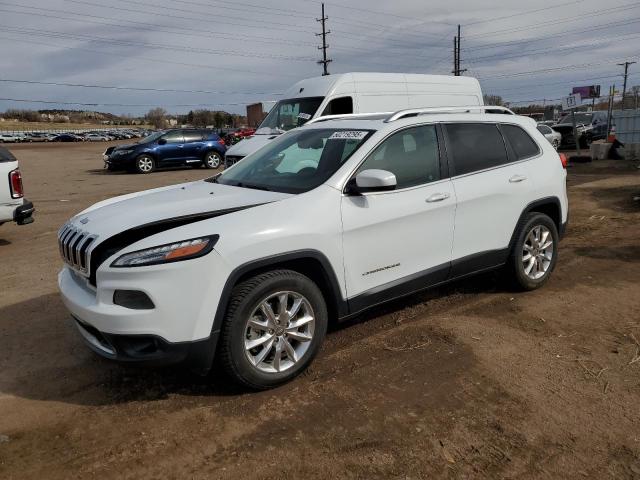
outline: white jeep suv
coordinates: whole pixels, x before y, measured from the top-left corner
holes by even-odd
[[[98,203],[71,219],[59,232],[59,248],[66,264],[58,276],[62,296],[87,344],[99,354],[116,360],[156,362],[186,361],[206,373],[216,359],[234,379],[251,388],[269,388],[291,379],[307,367],[320,349],[329,322],[350,317],[381,303],[478,272],[502,267],[522,289],[536,289],[546,282],[557,260],[559,239],[567,223],[566,173],[559,155],[530,120],[496,107],[473,107],[462,109],[427,109],[316,120],[287,133],[224,172],[210,179],[123,196]]]

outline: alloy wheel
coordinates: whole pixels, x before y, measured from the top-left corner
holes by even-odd
[[[140,170],[145,173],[151,172],[153,168],[153,161],[151,158],[147,157],[143,157],[139,159],[138,160],[138,165]]]
[[[291,291],[282,291],[270,295],[259,303],[245,325],[244,346],[246,355],[250,363],[261,372],[270,373],[278,373],[288,370],[299,362],[309,349],[314,334],[315,320],[315,315],[309,301],[301,294]]]
[[[219,155],[215,153],[208,153],[206,157],[206,162],[208,167],[211,168],[218,168],[220,165],[221,160],[220,159]]]
[[[550,230],[545,225],[535,225],[530,230],[526,236],[523,246],[522,259],[525,274],[533,280],[537,280],[543,277],[548,271],[552,263],[554,252],[554,246],[553,237]]]

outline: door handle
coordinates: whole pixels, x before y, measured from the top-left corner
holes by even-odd
[[[447,193],[435,193],[428,197],[426,200],[427,203],[431,203],[443,201],[449,198],[451,194]]]
[[[518,183],[526,180],[527,178],[526,176],[520,175],[513,175],[509,180],[510,183]]]

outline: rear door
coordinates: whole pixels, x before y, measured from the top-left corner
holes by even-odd
[[[452,183],[441,164],[439,142],[435,125],[422,125],[401,130],[391,135],[372,151],[356,173],[369,169],[381,169],[395,173],[398,187],[393,191],[342,196],[342,205],[344,265],[347,290],[352,311],[357,311],[371,304],[387,300],[443,280],[447,277],[450,259],[455,207],[455,197]]]
[[[205,144],[203,140],[203,132],[199,130],[186,130],[183,132],[184,136],[184,156],[185,160],[199,160],[203,158]]]
[[[540,155],[540,148],[519,126],[499,126],[494,123],[451,123],[446,125],[447,151],[453,173],[453,184],[457,200],[452,255],[451,276],[461,275],[503,263],[508,255],[508,247],[520,215],[531,200],[534,188],[530,160]],[[517,143],[518,155],[503,137],[501,130],[513,138],[513,142]]]

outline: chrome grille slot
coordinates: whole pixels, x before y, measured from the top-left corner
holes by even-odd
[[[96,239],[96,235],[91,235],[87,232],[81,230],[69,224],[67,224],[60,229],[58,235],[58,240],[60,253],[65,263],[84,276],[88,276],[90,263],[89,260],[92,246]]]

